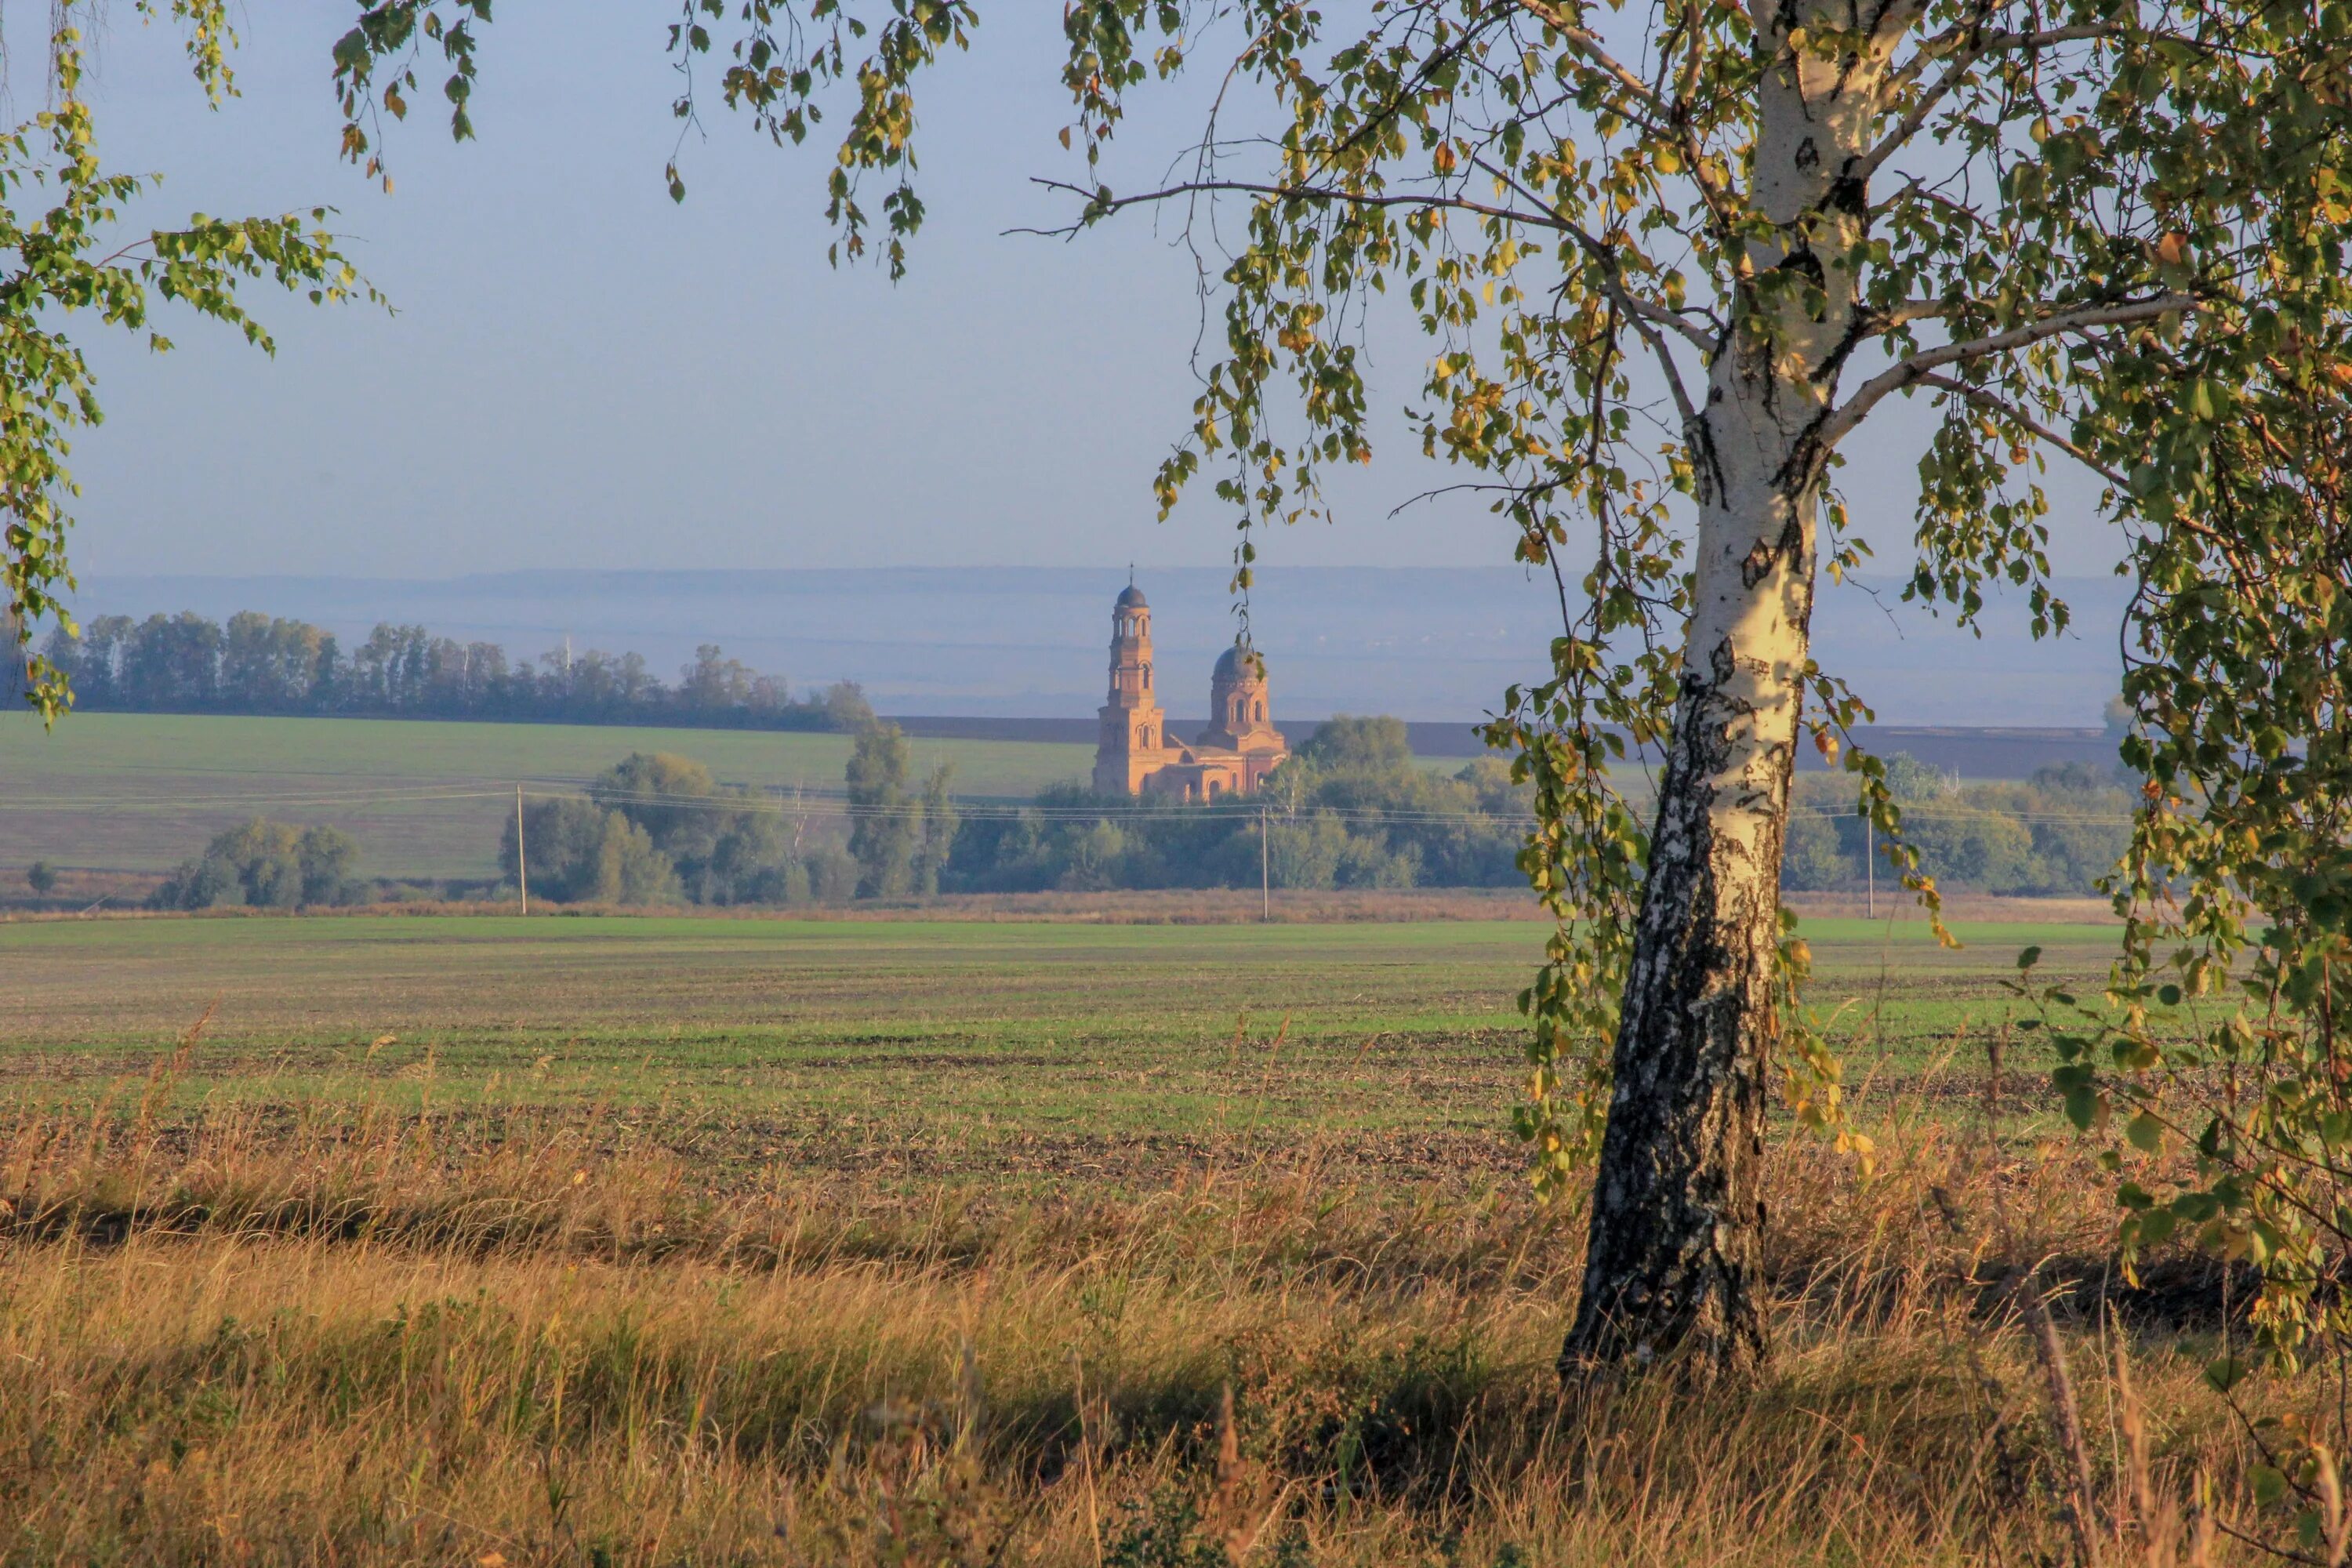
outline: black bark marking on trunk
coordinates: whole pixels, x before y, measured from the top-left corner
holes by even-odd
[[[1586,1266],[1578,1311],[1559,1359],[1562,1376],[1667,1360],[1705,1374],[1748,1373],[1769,1358],[1769,1340],[1759,1305],[1765,1206],[1759,1189],[1774,1033],[1779,875],[1794,758],[1793,742],[1777,742],[1759,753],[1737,783],[1710,784],[1728,772],[1735,742],[1759,715],[1727,693],[1738,655],[1727,642],[1710,651],[1708,668],[1685,672],[1660,790],[1650,863],[1613,1057],[1614,1085],[1594,1187]],[[1806,493],[1773,553],[1788,555],[1800,588],[1793,607],[1799,661],[1809,636],[1812,587],[1803,521],[1817,497]],[[1734,788],[1764,822],[1754,846],[1717,842],[1711,814],[1723,787]]]
[[[1794,506],[1813,492],[1826,467],[1828,449],[1821,440],[1821,432],[1835,410],[1832,404],[1825,400],[1791,441],[1788,454],[1771,479],[1773,489]]]
[[[1703,416],[1685,426],[1685,436],[1693,458],[1696,498],[1702,506],[1712,504],[1716,497],[1725,492],[1727,482],[1708,418]],[[1709,406],[1719,403],[1721,395],[1718,389],[1709,396]]]
[[[1767,1096],[1769,987],[1777,910],[1725,911],[1703,779],[1724,765],[1729,733],[1720,721],[1706,722],[1726,671],[1686,677],[1664,780],[1624,1012],[1614,1052],[1615,1083],[1596,1182],[1583,1293],[1559,1362],[1564,1375],[1597,1365],[1687,1358],[1707,1370],[1746,1371],[1767,1359],[1769,1345],[1758,1302],[1763,1210],[1758,1189]]]

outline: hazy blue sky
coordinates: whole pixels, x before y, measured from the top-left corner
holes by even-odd
[[[874,268],[829,269],[819,208],[825,150],[775,151],[725,117],[683,151],[693,193],[673,207],[658,179],[675,136],[661,6],[544,4],[503,5],[482,49],[478,142],[452,148],[433,91],[391,143],[397,193],[387,197],[337,158],[327,54],[348,5],[257,5],[243,16],[242,99],[212,114],[181,69],[176,43],[118,5],[100,83],[102,152],[112,164],[168,174],[159,210],[272,211],[328,202],[397,316],[259,300],[283,346],[274,362],[193,323],[176,323],[181,351],[162,359],[92,334],[110,421],[81,441],[76,462],[86,489],[76,559],[92,573],[287,573],[426,576],[550,564],[602,568],[1222,562],[1231,521],[1202,493],[1165,526],[1153,523],[1147,480],[1189,406],[1195,312],[1190,261],[1142,220],[1063,243],[999,232],[1067,211],[1025,178],[1075,168],[1053,136],[1066,116],[1055,77],[1059,8],[1041,2],[987,6],[978,47],[940,74],[924,106],[924,189],[932,209],[909,281],[894,288]],[[1270,542],[1270,562],[1455,564],[1507,560],[1507,540],[1478,507],[1444,504],[1388,521],[1388,507],[1443,475],[1399,454],[1350,480],[1339,528],[1294,531]],[[1877,428],[1844,480],[1891,567],[1907,531],[1916,425]],[[1149,105],[1123,137],[1129,184],[1153,174],[1198,112],[1194,88]],[[1397,408],[1418,384],[1419,343],[1395,333],[1378,339],[1379,405]],[[2114,557],[2103,529],[2062,523],[2061,570],[2101,571]],[[1401,420],[1390,453],[1411,447]]]

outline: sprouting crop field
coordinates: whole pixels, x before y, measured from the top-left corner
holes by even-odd
[[[0,1079],[16,1097],[92,1100],[205,1021],[181,1095],[247,1102],[354,1100],[454,1109],[524,1105],[654,1117],[761,1153],[793,1147],[819,1161],[877,1160],[912,1171],[1157,1169],[1204,1140],[1261,1144],[1328,1137],[1418,1163],[1514,1162],[1502,1121],[1521,1066],[1515,995],[1539,960],[1544,927],[1526,921],[1195,926],[868,921],[395,916],[0,924]],[[2086,978],[2102,971],[2113,933],[2084,926],[1962,925],[1964,950],[1938,950],[1920,925],[1822,920],[1809,925],[1816,957],[1815,1000],[1858,1088],[1894,1087],[1957,1050],[1981,1061],[1980,1028],[2016,1010],[2001,984],[2021,945],[2042,944],[2050,973]]]
[[[575,785],[634,752],[676,752],[706,762],[721,781],[775,791],[781,799],[838,795],[853,741],[847,735],[544,724],[101,713],[79,715],[46,732],[32,714],[0,714],[0,823],[9,850],[0,853],[0,869],[11,874],[37,858],[69,868],[162,871],[200,851],[208,836],[254,815],[341,826],[359,839],[367,875],[410,878],[483,876],[493,871],[497,838],[517,784]],[[1046,784],[1085,775],[1092,757],[1086,747],[1035,742],[917,739],[911,745],[919,768],[952,763],[957,793],[980,798],[1026,797]]]

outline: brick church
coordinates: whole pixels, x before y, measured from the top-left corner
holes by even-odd
[[[1114,602],[1108,700],[1099,710],[1101,729],[1092,783],[1098,794],[1143,795],[1201,803],[1249,793],[1288,755],[1286,740],[1270,722],[1268,690],[1264,658],[1243,638],[1223,653],[1212,672],[1210,725],[1190,744],[1172,740],[1166,732],[1166,716],[1156,701],[1148,602],[1131,583]]]

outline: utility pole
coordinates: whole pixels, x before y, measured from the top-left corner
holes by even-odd
[[[527,861],[524,833],[523,787],[519,782],[516,791],[517,866],[521,914],[528,916]]]
[[[1270,858],[1268,845],[1268,819],[1265,806],[1262,803],[1260,810],[1262,918],[1262,923],[1270,922]]]

